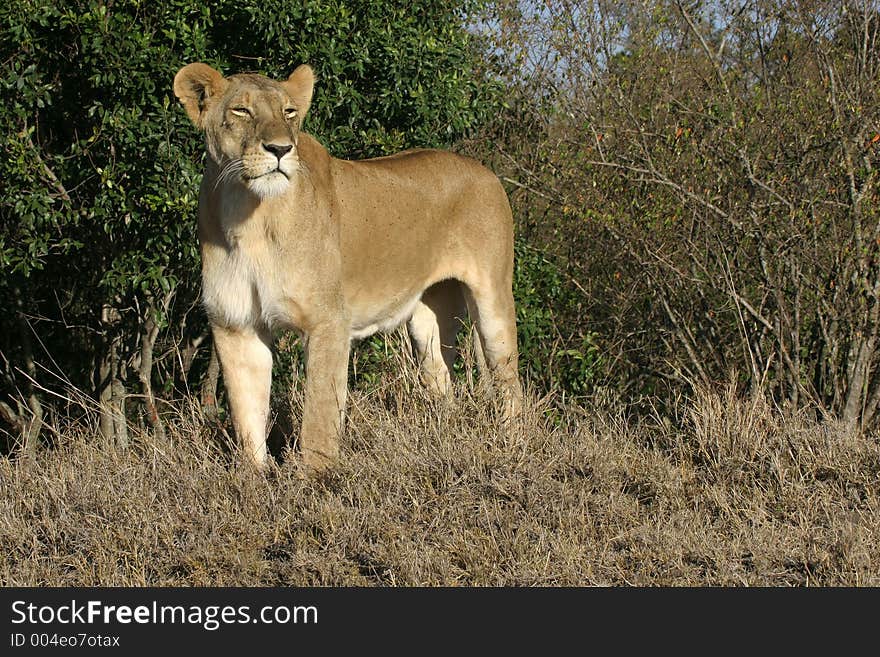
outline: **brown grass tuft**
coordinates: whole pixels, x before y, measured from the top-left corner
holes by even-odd
[[[501,427],[485,404],[461,391],[453,407],[434,403],[406,380],[375,393],[354,393],[340,467],[317,482],[303,478],[294,458],[285,458],[265,476],[238,466],[194,411],[182,409],[164,442],[139,433],[126,451],[99,444],[90,430],[70,431],[58,445],[35,456],[0,460],[0,581],[5,585],[710,585],[880,585],[880,446],[875,438],[852,436],[832,422],[782,414],[762,400],[741,400],[730,390],[701,392],[681,410],[686,420],[680,428],[628,421],[622,412],[594,411],[530,397],[521,424]]]

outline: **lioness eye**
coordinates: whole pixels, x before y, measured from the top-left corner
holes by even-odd
[[[285,118],[290,119],[296,116],[297,112],[298,111],[294,108],[287,108],[284,110]]]
[[[230,109],[232,114],[240,117],[250,117],[251,115],[250,110],[245,107],[235,107]]]

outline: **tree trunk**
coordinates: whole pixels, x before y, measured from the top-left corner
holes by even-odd
[[[128,446],[128,434],[125,413],[125,391],[123,383],[124,367],[119,355],[121,339],[114,327],[118,321],[118,312],[108,304],[103,304],[101,316],[101,323],[104,328],[104,339],[105,350],[99,365],[97,387],[100,417],[99,424],[100,432],[105,439],[118,446],[123,448]]]
[[[138,373],[142,388],[142,392],[148,420],[158,439],[164,439],[165,435],[164,426],[159,415],[151,382],[153,363],[153,355],[155,343],[159,332],[159,325],[155,318],[155,309],[151,306],[147,311],[141,338],[141,349]]]
[[[113,377],[111,388],[112,388],[111,407],[113,411],[114,432],[116,445],[121,448],[127,448],[129,444],[128,427],[125,412],[125,403],[126,393],[124,385],[122,381],[119,377],[119,366],[120,362],[117,355],[115,366],[116,376]]]
[[[43,411],[42,406],[34,386],[36,379],[36,370],[33,356],[31,336],[31,328],[24,315],[22,302],[19,296],[17,299],[18,311],[17,321],[20,335],[25,368],[24,394],[30,414],[26,421],[23,417],[22,449],[27,453],[31,454],[36,451],[43,423]]]
[[[219,359],[215,348],[212,343],[211,357],[206,375],[201,390],[201,400],[202,408],[206,418],[210,421],[215,421],[218,415],[217,406],[217,385],[220,369]]]
[[[110,352],[110,346],[106,348],[97,368],[96,389],[99,405],[99,430],[104,439],[111,443],[115,441],[114,425],[112,414],[112,358]]]
[[[181,364],[180,383],[184,389],[188,389],[188,377],[194,361],[201,347],[209,335],[206,331],[200,335],[188,337],[186,345],[181,352]]]

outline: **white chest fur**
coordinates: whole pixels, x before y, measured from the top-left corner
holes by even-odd
[[[215,254],[203,271],[203,303],[211,318],[229,327],[242,327],[263,325],[271,327],[285,321],[283,284],[265,246],[250,248],[245,240],[237,240],[223,255]]]

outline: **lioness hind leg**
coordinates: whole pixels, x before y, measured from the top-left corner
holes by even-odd
[[[460,282],[453,280],[446,280],[432,286],[425,291],[412,316],[408,323],[408,327],[418,361],[423,382],[436,396],[443,397],[451,395],[451,378],[450,374],[456,355],[456,336],[466,310]]]
[[[519,415],[522,401],[522,390],[518,374],[518,356],[515,309],[512,292],[508,289],[502,291],[496,290],[483,290],[470,287],[468,291],[468,307],[471,318],[475,325],[479,339],[478,351],[478,361],[485,358],[485,366],[480,373],[488,372],[493,384],[497,385],[502,397],[504,414],[507,419]],[[482,359],[479,353],[481,347]]]
[[[221,365],[224,385],[229,402],[235,432],[244,450],[247,459],[261,468],[267,464],[266,434],[269,410],[272,366],[271,342],[269,336],[250,329],[233,330],[213,325],[212,330],[214,342]]]

